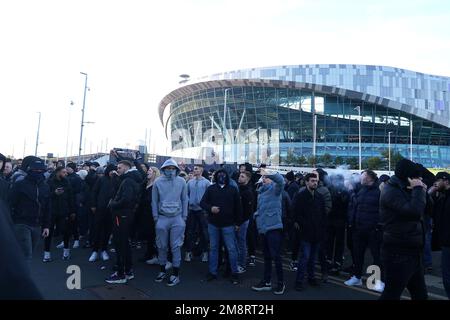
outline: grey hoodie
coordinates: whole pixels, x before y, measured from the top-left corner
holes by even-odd
[[[161,167],[161,171],[168,166],[172,166],[176,167],[176,176],[173,178],[168,178],[164,175],[162,175],[155,181],[152,192],[152,213],[155,221],[158,219],[159,215],[163,215],[167,217],[173,217],[181,215],[184,220],[187,220],[188,208],[187,186],[185,180],[178,176],[180,170],[176,162],[172,159],[168,159]]]

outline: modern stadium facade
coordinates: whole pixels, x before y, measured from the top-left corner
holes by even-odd
[[[190,80],[165,96],[159,104],[159,117],[171,142],[173,156],[215,161],[286,164],[296,157],[322,156],[327,154],[345,161],[359,158],[359,145],[361,141],[361,156],[363,160],[372,157],[379,157],[389,149],[428,167],[450,167],[450,78],[385,66],[329,64],[325,65],[299,65],[248,69],[221,73],[195,80]]]

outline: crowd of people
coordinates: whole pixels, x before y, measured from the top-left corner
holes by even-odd
[[[403,158],[398,162],[393,176],[377,175],[374,171],[365,170],[360,174],[329,174],[322,168],[313,169],[310,173],[289,172],[283,175],[264,166],[255,169],[248,163],[237,166],[224,164],[214,170],[206,171],[201,163],[190,168],[169,159],[159,169],[136,159],[119,159],[118,163],[102,166],[94,161],[81,164],[60,162],[48,164],[38,157],[29,156],[14,163],[0,154],[0,201],[9,208],[9,220],[25,259],[31,260],[38,241],[44,237],[43,263],[52,262],[52,239],[63,239],[55,246],[62,250],[62,259],[69,260],[71,251],[81,246],[93,249],[88,261],[109,260],[111,251],[116,255],[115,272],[105,280],[109,283],[124,283],[134,279],[132,248],[145,246],[145,255],[138,261],[160,266],[154,280],[175,287],[180,281],[180,267],[196,258],[208,265],[207,281],[217,280],[220,267],[233,284],[238,284],[245,273],[256,264],[256,253],[260,248],[264,261],[264,273],[252,289],[256,291],[271,291],[280,296],[286,288],[283,272],[282,257],[290,257],[290,269],[296,273],[295,290],[302,291],[308,286],[317,286],[328,281],[328,276],[346,272],[351,275],[344,285],[362,286],[366,253],[369,248],[374,264],[381,269],[381,277],[374,282],[373,290],[381,292],[381,299],[399,299],[406,287],[413,299],[427,299],[425,273],[432,268],[431,251],[442,250],[442,277],[446,293],[450,298],[450,175],[446,172],[432,173],[419,164]],[[272,265],[276,275],[272,282]],[[350,254],[344,260],[346,248]]]

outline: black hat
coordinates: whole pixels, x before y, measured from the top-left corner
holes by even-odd
[[[303,174],[299,172],[298,171],[295,175],[295,178],[298,178],[303,179]]]
[[[294,173],[293,171],[289,171],[285,176],[288,181],[294,181],[295,179]]]
[[[401,180],[405,182],[407,182],[409,177],[410,178],[417,178],[422,176],[421,168],[415,163],[407,159],[403,158],[396,165],[395,172],[395,176],[396,176]]]
[[[93,166],[97,167],[95,168],[100,167],[100,164],[97,162],[93,162],[89,165]]]
[[[379,177],[379,181],[382,182],[386,182],[391,178],[388,176],[389,175],[383,174]]]
[[[67,167],[72,169],[72,170],[76,171],[77,166],[76,165],[75,163],[71,162],[67,164]]]
[[[449,180],[450,182],[450,174],[447,172],[438,172],[436,175],[436,180],[442,179],[445,180]]]
[[[40,159],[38,159],[33,161],[29,164],[27,172],[28,171],[42,171],[42,172],[46,171],[46,166],[44,161]]]
[[[89,167],[93,164],[89,161],[85,161],[83,164],[83,166],[89,166]]]

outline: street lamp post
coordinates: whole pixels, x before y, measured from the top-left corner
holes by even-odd
[[[393,132],[391,131],[389,132],[388,133],[388,165],[389,175],[391,175],[391,135]]]
[[[223,163],[225,163],[225,143],[226,125],[226,121],[227,103],[227,92],[232,88],[226,88],[224,94],[224,111],[223,128],[222,126],[223,134],[223,144],[222,149],[223,155]]]
[[[69,139],[70,131],[70,122],[71,110],[69,106],[68,124],[67,129],[66,145],[65,156],[65,162],[67,166],[68,152]],[[70,103],[70,106],[73,106],[74,104],[74,102],[72,100]]]
[[[82,143],[83,136],[84,120],[85,105],[87,86],[87,81],[88,75],[85,73],[81,72],[79,73],[85,76],[84,96],[83,100],[82,113],[81,125],[80,134],[79,152],[78,157],[78,162],[79,164],[81,159]]]
[[[356,106],[358,107],[354,108],[358,110],[359,119],[358,117],[359,136],[359,171],[363,170],[362,169],[362,160],[361,143],[361,108],[360,106]]]
[[[40,128],[41,118],[41,112],[38,112],[39,116],[38,121],[38,125],[36,139],[35,152],[35,156],[37,156],[39,141]]]
[[[412,162],[413,158],[413,123],[411,118],[410,123],[410,159]]]

